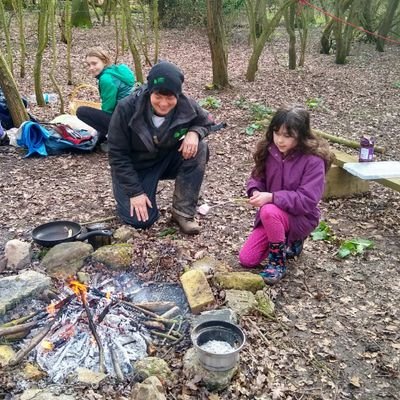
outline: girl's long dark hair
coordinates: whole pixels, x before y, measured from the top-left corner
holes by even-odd
[[[330,151],[328,142],[324,139],[319,137],[312,132],[310,126],[310,116],[307,110],[300,106],[291,106],[293,107],[280,108],[273,117],[266,132],[266,136],[257,144],[255,152],[253,156],[255,163],[252,173],[252,176],[260,178],[264,177],[266,159],[268,155],[268,147],[273,141],[273,133],[279,130],[281,126],[285,126],[289,135],[297,138],[298,142],[296,149],[305,154],[312,154],[322,158],[325,162],[325,171],[327,172],[334,159],[334,155]]]

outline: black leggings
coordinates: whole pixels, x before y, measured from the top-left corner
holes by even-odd
[[[99,138],[98,143],[105,142],[112,114],[106,112],[98,109],[86,106],[82,106],[77,109],[76,115],[79,119],[95,129],[98,133]]]

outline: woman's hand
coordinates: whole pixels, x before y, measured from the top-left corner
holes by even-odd
[[[271,192],[266,192],[254,191],[249,199],[249,204],[255,207],[260,207],[268,203],[272,203],[273,196]]]
[[[148,212],[147,207],[152,208],[152,205],[150,200],[145,193],[137,196],[133,197],[130,198],[130,214],[132,218],[136,213],[137,220],[139,221],[143,221],[144,222],[148,220]]]
[[[186,133],[186,134],[179,149],[178,149],[182,154],[182,156],[185,160],[191,158],[195,157],[198,151],[199,137],[197,133],[193,131],[190,131]]]

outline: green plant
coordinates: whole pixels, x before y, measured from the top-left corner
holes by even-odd
[[[158,235],[158,237],[160,237],[173,236],[177,231],[177,229],[172,227],[170,227],[161,231]]]
[[[322,104],[322,99],[316,98],[310,98],[306,100],[306,105],[310,110],[314,110],[321,106]]]
[[[346,240],[342,242],[338,250],[337,254],[339,258],[345,258],[350,255],[354,255],[363,254],[365,250],[370,249],[374,247],[374,242],[368,239],[356,238],[350,240]]]
[[[254,135],[255,132],[260,130],[265,126],[261,123],[253,123],[245,128],[245,133],[250,136]]]
[[[334,234],[332,230],[327,224],[325,221],[320,221],[320,222],[316,229],[312,232],[311,231],[311,236],[314,241],[322,240],[326,241],[330,241],[334,239]]]
[[[252,120],[255,121],[261,121],[267,119],[273,112],[273,110],[269,107],[263,104],[257,103],[251,103],[249,107],[250,112]]]
[[[221,100],[218,99],[212,96],[209,96],[205,98],[200,100],[199,102],[200,106],[201,106],[208,109],[218,109],[221,105]]]
[[[400,89],[400,81],[397,81],[393,83],[393,87],[399,89]]]
[[[240,96],[238,99],[234,100],[234,105],[241,109],[247,109],[249,108],[249,104],[244,96]]]

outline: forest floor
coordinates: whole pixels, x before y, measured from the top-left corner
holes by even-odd
[[[169,399],[399,399],[400,387],[400,279],[400,194],[373,183],[369,193],[345,199],[321,201],[322,216],[340,240],[361,237],[373,240],[376,247],[359,256],[341,260],[336,257],[337,243],[307,240],[302,256],[290,265],[287,278],[268,291],[276,304],[277,323],[256,315],[245,317],[241,322],[249,340],[241,357],[241,368],[229,388],[218,395],[213,395],[182,376],[167,390]],[[166,243],[177,246],[188,262],[203,255],[210,255],[239,270],[238,251],[251,230],[255,210],[231,200],[245,196],[244,186],[252,166],[252,152],[263,133],[245,134],[245,129],[251,122],[251,112],[243,106],[259,103],[275,109],[284,104],[301,103],[317,98],[320,105],[311,111],[313,128],[357,140],[362,133],[374,135],[388,151],[378,159],[400,160],[400,88],[400,47],[388,46],[384,53],[376,53],[372,45],[361,43],[354,44],[346,65],[335,65],[333,55],[320,55],[317,39],[311,41],[303,68],[292,71],[287,69],[287,34],[278,32],[262,54],[255,83],[245,82],[244,75],[250,53],[244,33],[232,33],[229,55],[229,74],[232,88],[222,92],[205,91],[204,86],[212,81],[210,55],[205,31],[171,31],[162,31],[160,57],[177,63],[185,73],[184,91],[199,100],[211,95],[221,100],[221,107],[213,111],[215,120],[227,122],[227,128],[208,137],[211,155],[199,202],[217,206],[206,216],[199,218],[203,230],[197,237],[187,237],[178,233],[171,237],[160,237],[160,233],[170,226],[169,221],[172,185],[163,181],[159,188],[160,220],[136,240],[162,248]],[[107,155],[99,150],[87,155],[66,154],[58,157],[24,159],[21,151],[2,147],[0,151],[0,255],[8,239],[17,238],[29,240],[32,227],[56,219],[68,219],[80,222],[95,220],[115,214]],[[97,83],[86,75],[83,56],[89,44],[114,49],[114,32],[112,28],[99,26],[89,30],[79,30],[74,33],[73,55],[74,83]],[[81,398],[128,398],[129,384],[81,390]],[[67,100],[73,88],[66,85],[65,49],[61,46],[57,79]],[[58,114],[57,103],[43,109],[33,106],[30,111],[41,120],[49,120]],[[22,94],[33,94],[32,63],[28,68],[28,78],[17,80]],[[47,76],[51,63],[46,59],[42,74],[45,91],[54,91]],[[132,57],[127,53],[117,60],[133,67]],[[175,373],[181,369],[181,359],[177,353],[172,366]],[[34,55],[35,39],[32,35],[28,40],[28,52]],[[14,384],[4,376],[0,381],[12,392]],[[2,277],[13,272],[4,270]],[[67,391],[79,390],[70,386]]]

